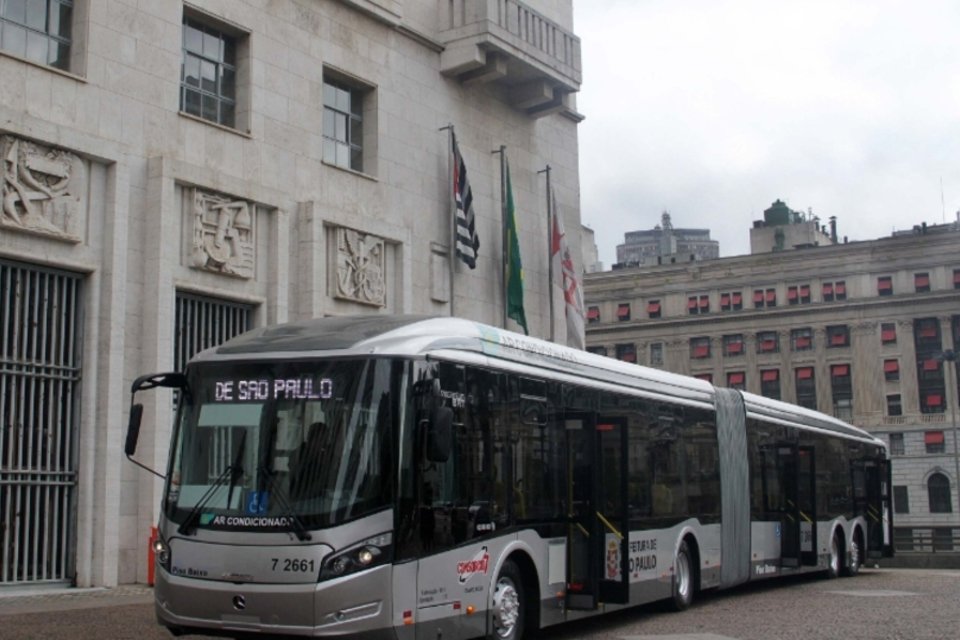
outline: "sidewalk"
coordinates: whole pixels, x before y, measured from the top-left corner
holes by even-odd
[[[0,618],[7,615],[96,608],[151,603],[153,599],[153,589],[145,584],[119,585],[114,588],[78,588],[34,589],[6,592],[0,589]]]

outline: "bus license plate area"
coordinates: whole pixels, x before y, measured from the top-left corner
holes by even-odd
[[[323,559],[333,550],[327,545],[254,547],[226,545],[197,542],[178,538],[170,542],[171,555],[170,573],[177,577],[222,581],[240,584],[248,583],[285,584],[316,584]]]

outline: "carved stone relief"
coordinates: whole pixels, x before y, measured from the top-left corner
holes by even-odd
[[[382,238],[345,228],[336,228],[337,250],[336,297],[375,306],[382,307],[386,305],[385,275],[386,267],[385,243]]]
[[[247,201],[236,200],[194,188],[193,193],[193,244],[192,248],[193,266],[200,269],[247,279],[254,278],[255,256],[255,205]]]
[[[86,196],[86,168],[83,160],[74,153],[24,140],[10,135],[0,136],[0,155],[3,159],[2,206],[0,213],[0,227],[51,237],[74,243],[82,242],[79,232],[83,227],[83,215]]]

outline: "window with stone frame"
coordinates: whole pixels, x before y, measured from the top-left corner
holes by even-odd
[[[720,294],[720,311],[731,311],[742,310],[743,306],[743,299],[742,292],[737,291],[735,292],[724,292]]]
[[[215,18],[191,9],[185,9],[182,26],[182,57],[180,87],[180,108],[181,112],[230,128],[244,130],[248,128],[245,121],[247,109],[243,104],[247,92],[241,79],[241,70],[248,66],[245,59],[248,54],[248,34]]]
[[[693,359],[703,359],[711,357],[710,341],[711,342],[709,337],[694,337],[690,339],[690,357]]]
[[[781,396],[780,373],[778,369],[766,369],[760,371],[761,383],[761,395],[773,399],[780,400]]]
[[[795,370],[796,405],[815,410],[817,409],[817,400],[814,367],[800,367]]]
[[[894,513],[905,514],[909,513],[908,487],[904,485],[893,486],[893,503]]]
[[[890,455],[905,455],[904,433],[900,432],[889,433]]]
[[[826,327],[827,344],[827,348],[842,348],[850,346],[850,328],[846,325],[832,325]]]
[[[902,401],[901,394],[890,394],[886,396],[886,416],[893,417],[902,416],[903,413],[902,408]],[[903,445],[902,434],[891,434],[891,438],[894,435],[900,435],[899,443],[902,450]],[[891,440],[891,446],[893,441]]]
[[[728,357],[743,356],[745,352],[744,345],[744,338],[743,334],[731,334],[722,336],[723,350],[724,357]]]
[[[890,359],[885,359],[883,362],[883,369],[885,381],[890,382],[895,382],[900,380],[900,373],[899,360],[895,358]]]
[[[880,327],[881,335],[881,344],[886,345],[892,345],[897,343],[897,337],[896,324],[891,322],[889,323],[881,323]]]
[[[650,366],[662,366],[664,363],[663,350],[663,343],[659,342],[654,342],[649,345],[649,362]]]
[[[830,366],[831,381],[831,391],[834,410],[833,413],[834,417],[849,422],[853,420],[853,394],[851,368],[849,364],[835,364]]]
[[[779,333],[775,331],[762,331],[757,333],[756,337],[757,343],[757,353],[779,353]]]
[[[811,302],[811,288],[809,284],[804,284],[800,285],[796,285],[788,286],[787,294],[788,305],[807,304]]]
[[[928,272],[920,272],[914,274],[914,281],[915,291],[919,293],[931,291],[930,282],[930,277]]]
[[[0,4],[0,48],[4,51],[41,65],[45,65],[69,72],[72,42],[73,0],[3,0]]]
[[[888,296],[893,295],[893,287],[892,276],[881,276],[877,278],[877,285],[878,295],[883,296]]]
[[[929,509],[930,513],[952,513],[952,503],[950,483],[949,479],[944,473],[936,472],[931,475],[927,482],[928,489]]]
[[[375,92],[373,87],[358,80],[330,69],[325,69],[323,83],[323,161],[335,166],[374,175],[375,141]]]
[[[633,343],[616,344],[615,347],[616,359],[631,363],[636,363],[637,359],[636,352],[636,347]]]
[[[814,347],[813,332],[812,328],[807,327],[802,328],[792,329],[790,337],[791,341],[791,350],[796,352],[812,350]]]

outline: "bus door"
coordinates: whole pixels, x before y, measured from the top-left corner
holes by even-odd
[[[854,506],[856,514],[863,514],[867,523],[867,542],[866,557],[873,558],[882,557],[885,552],[885,547],[890,544],[889,536],[886,535],[886,525],[891,511],[889,481],[889,461],[882,459],[866,458],[854,462]]]
[[[569,609],[594,610],[600,602],[625,604],[628,600],[629,570],[627,500],[627,432],[625,419],[601,417],[595,421],[593,415],[582,413],[567,413],[564,418],[568,447],[568,570],[566,604]]]
[[[782,444],[777,446],[777,454],[779,482],[783,497],[781,516],[781,565],[785,567],[798,567],[802,565],[817,565],[816,545],[815,482],[814,452],[812,447],[802,447],[792,444]]]
[[[596,516],[600,533],[600,600],[606,603],[625,604],[629,602],[630,557],[629,552],[629,518],[627,506],[627,466],[628,456],[626,419],[621,417],[615,418],[600,416],[596,428],[596,442],[598,458],[594,476],[598,487],[597,494]]]

